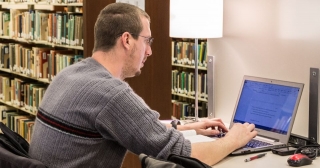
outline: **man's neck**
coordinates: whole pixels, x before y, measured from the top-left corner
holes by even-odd
[[[121,61],[120,55],[112,51],[108,52],[107,52],[98,51],[93,53],[92,58],[94,59],[103,66],[110,72],[112,76],[119,79],[123,80],[125,80],[121,78],[122,68],[123,65]]]

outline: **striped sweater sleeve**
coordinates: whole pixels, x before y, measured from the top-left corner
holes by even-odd
[[[160,122],[159,117],[159,113],[150,109],[144,101],[137,95],[133,91],[130,87],[129,87],[118,92],[105,106],[97,116],[96,127],[103,137],[114,140],[132,152],[136,154],[144,153],[159,158],[166,159],[171,153],[186,156],[190,156],[191,152],[191,146],[190,141],[185,139],[180,132],[172,128],[168,129],[165,125]]]

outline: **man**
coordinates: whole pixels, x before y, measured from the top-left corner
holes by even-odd
[[[107,6],[101,11],[97,19],[94,30],[95,42],[92,56],[61,71],[50,84],[39,108],[29,151],[30,156],[41,161],[50,168],[57,167],[120,167],[128,149],[136,154],[144,153],[158,158],[165,159],[172,153],[182,155],[195,157],[210,165],[214,164],[234,150],[244,145],[257,134],[252,124],[237,124],[229,131],[225,137],[213,142],[192,144],[182,136],[180,132],[159,121],[159,113],[150,109],[140,97],[136,94],[123,79],[139,75],[148,57],[152,55],[151,44],[153,40],[150,29],[150,19],[147,13],[132,5],[121,3],[115,3]],[[176,126],[178,130],[195,129],[198,134],[211,135],[219,133],[215,128],[228,131],[220,119],[207,120],[192,124]]]

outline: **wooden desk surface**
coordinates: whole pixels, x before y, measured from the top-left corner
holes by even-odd
[[[268,151],[266,156],[247,162],[243,161],[246,159],[256,155],[260,153],[251,154],[236,156],[229,156],[224,159],[212,167],[217,168],[230,168],[232,167],[237,168],[235,167],[244,168],[279,168],[292,167],[288,165],[287,160],[290,156],[281,156],[274,154],[270,151]],[[312,163],[311,165],[306,165],[302,167],[309,168],[319,168],[320,166],[320,157],[317,157]]]

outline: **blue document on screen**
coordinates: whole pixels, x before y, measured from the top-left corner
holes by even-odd
[[[268,150],[279,147],[284,147],[287,145],[291,132],[298,107],[304,84],[292,82],[270,79],[248,76],[244,76],[240,91],[235,108],[230,124],[230,129],[234,123],[251,123],[255,124],[258,135],[244,147],[236,150],[231,154],[244,154]]]

